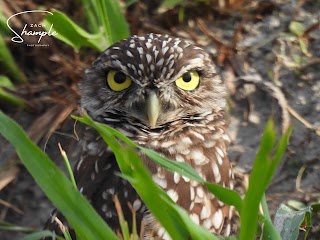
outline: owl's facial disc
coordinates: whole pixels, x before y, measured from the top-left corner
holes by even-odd
[[[197,116],[207,112],[225,108],[225,99],[226,91],[210,55],[200,48],[195,46],[184,40],[165,35],[150,34],[143,36],[133,36],[111,46],[96,60],[91,68],[86,71],[85,76],[80,85],[81,93],[81,105],[93,118],[116,127],[125,123],[138,125],[144,128],[155,129],[165,128],[180,121],[184,121],[193,116]]]

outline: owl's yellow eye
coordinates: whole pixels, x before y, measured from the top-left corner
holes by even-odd
[[[108,72],[107,77],[107,82],[110,88],[114,91],[121,91],[127,88],[131,85],[132,81],[130,77],[122,72],[120,71],[112,70]]]
[[[197,88],[199,84],[200,80],[200,79],[199,75],[197,71],[191,71],[185,73],[180,77],[176,80],[176,85],[180,88],[184,90],[191,91]]]

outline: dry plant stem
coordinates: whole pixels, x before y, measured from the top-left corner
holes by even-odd
[[[39,143],[39,142],[48,132],[51,125],[51,124],[60,112],[62,111],[64,107],[60,105],[56,105],[47,111],[42,115],[36,119],[28,130],[28,134],[34,143]]]
[[[73,129],[74,137],[78,142],[80,139],[77,132],[76,127],[78,121],[76,120],[74,123]]]
[[[313,131],[316,135],[320,136],[320,129],[318,129],[315,127],[301,116],[291,107],[289,106],[287,106],[287,108],[290,114],[300,122],[307,128]]]
[[[123,212],[119,199],[117,195],[115,195],[113,200],[115,204],[116,210],[118,215],[119,223],[122,229],[122,224],[126,224],[124,217]],[[121,234],[121,230],[117,231],[117,236],[120,238],[118,239],[123,239],[126,237],[122,235],[124,234]]]
[[[133,206],[129,201],[128,204],[128,205],[132,213],[132,233],[130,237],[131,240],[135,240],[138,239],[137,231],[136,216],[136,211]]]
[[[151,23],[147,22],[145,22],[143,26],[143,28],[149,32],[154,32],[162,34],[165,34],[172,35],[172,32],[169,31],[165,29]]]
[[[17,163],[13,158],[12,162],[10,159],[4,166],[1,167],[0,172],[0,191],[5,187],[12,181],[15,179],[20,171],[19,166],[18,168]]]
[[[54,120],[52,121],[51,119],[52,124],[48,125],[50,126],[44,129],[46,129],[46,132],[43,131],[43,134],[38,135],[40,136],[34,136],[37,137],[37,141],[36,142],[40,141],[41,138],[44,137],[46,138],[46,141],[44,145],[44,151],[46,148],[47,142],[48,142],[51,135],[59,126],[71,113],[75,108],[76,107],[76,103],[71,103],[66,106],[67,107],[61,108],[61,105],[56,105],[50,110],[38,119],[42,119],[43,116],[45,120],[51,120],[45,118],[47,113],[51,113],[51,110],[53,110],[52,113],[55,114],[54,111],[54,109],[58,108],[58,112],[53,118]],[[33,124],[30,129],[37,128],[37,125],[35,124]],[[31,132],[30,130],[29,128],[29,132]],[[30,136],[32,136],[31,133]]]
[[[0,200],[0,204],[6,207],[11,209],[21,215],[25,214],[24,213],[24,212],[10,203],[1,199]]]
[[[244,76],[237,80],[240,81],[240,85],[243,84],[253,84],[261,90],[267,93],[271,96],[276,99],[281,109],[282,125],[282,131],[284,134],[289,127],[291,122],[290,121],[290,115],[288,111],[288,103],[283,93],[280,88],[279,88],[272,83],[267,81],[262,81],[260,75],[254,75],[250,76]]]
[[[62,233],[65,234],[68,232],[68,228],[63,224],[59,218],[55,217],[54,220],[58,225]]]
[[[58,104],[54,106],[41,116],[36,119],[28,130],[28,134],[34,143],[38,143],[44,136],[48,136],[48,138],[53,131],[67,118],[75,107],[74,103],[69,105],[66,107]],[[20,170],[17,166],[18,161],[16,161],[16,156],[11,156],[12,159],[8,159],[8,164],[0,170],[0,190],[7,186],[10,182],[14,180],[18,174]],[[54,123],[51,125],[52,121]]]
[[[306,166],[305,165],[301,167],[299,171],[296,179],[296,182],[295,186],[297,191],[304,193],[304,192],[301,187],[301,181],[303,174],[306,169]]]
[[[211,33],[206,25],[201,19],[197,18],[196,21],[198,23],[199,27],[204,34],[217,46],[218,54],[217,61],[221,66],[225,61],[226,59],[230,59],[232,55],[233,57],[237,51],[236,47],[238,38],[238,33],[240,33],[236,30],[233,41],[231,44],[224,44],[224,42],[216,37],[213,33]]]
[[[62,111],[57,115],[55,120],[49,129],[49,130],[46,136],[48,136],[57,129],[60,124],[66,119],[75,108],[77,103],[73,102],[71,103],[70,103],[62,109]]]
[[[319,19],[317,23],[316,21],[316,23],[309,26],[305,31],[302,36],[303,37],[308,37],[308,36],[311,32],[316,30],[320,28],[320,21]]]
[[[145,235],[145,222],[143,219],[141,223],[140,234],[140,239],[143,239]]]
[[[62,156],[69,175],[71,181],[74,187],[77,189],[76,181],[75,180],[71,166],[66,153],[62,148],[60,143],[58,143],[58,146]]]
[[[222,40],[219,39],[215,36],[210,31],[204,22],[204,21],[198,18],[196,20],[197,24],[198,22],[199,27],[204,34],[210,39],[211,39],[213,43],[217,45],[218,47],[222,47],[223,46],[229,49],[235,50],[235,49],[228,45],[224,44]]]

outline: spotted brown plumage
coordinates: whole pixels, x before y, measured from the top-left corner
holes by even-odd
[[[93,119],[117,129],[140,145],[154,150],[171,160],[190,164],[204,180],[233,189],[233,173],[226,152],[230,140],[226,133],[225,106],[226,90],[213,62],[206,52],[184,40],[165,35],[149,34],[144,36],[132,36],[113,45],[99,56],[90,69],[86,70],[84,79],[80,82],[81,98],[81,105]],[[86,131],[80,142],[82,155],[75,166],[74,171],[79,189],[87,198],[97,211],[115,231],[119,230],[118,218],[112,198],[117,194],[127,219],[130,222],[131,216],[127,203],[131,203],[137,212],[138,223],[143,222],[145,239],[170,239],[169,235],[153,217],[129,183],[113,173],[119,171],[113,154],[97,135],[90,131]],[[168,193],[171,199],[186,210],[194,222],[217,234],[229,236],[231,232],[231,220],[233,216],[233,209],[220,201],[203,186],[197,182],[188,178],[161,168],[144,155],[140,154],[146,166],[150,171],[155,182]],[[54,221],[49,221],[48,229],[57,229]],[[55,212],[55,216],[62,218],[61,214]]]

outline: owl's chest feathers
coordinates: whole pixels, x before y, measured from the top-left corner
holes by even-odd
[[[228,136],[225,131],[226,123],[222,115],[208,116],[202,121],[185,122],[162,131],[145,133],[136,137],[135,141],[139,144],[152,149],[164,156],[174,161],[187,163],[206,181],[216,183],[228,188],[232,188],[232,174],[229,161],[226,155],[226,148],[230,141]],[[160,167],[145,156],[141,155],[145,164],[149,169],[155,182],[166,191],[171,199],[183,208],[189,211],[189,214],[195,223],[202,225],[210,231],[220,233],[224,225],[224,220],[223,215],[229,216],[229,208],[215,198],[207,189],[197,182],[175,172],[171,172]],[[152,215],[146,215],[145,219],[146,223],[146,229],[156,233],[157,239],[166,239],[162,237],[162,228],[155,224],[155,221]]]
[[[221,163],[225,157],[224,154],[226,147],[229,143],[230,140],[225,131],[225,120],[216,115],[215,118],[205,119],[205,121],[191,122],[186,122],[183,124],[176,124],[162,131],[146,132],[136,136],[135,142],[141,145],[154,150],[160,154],[172,160],[180,162],[185,162],[195,168],[203,166],[217,159]],[[155,166],[151,163],[147,163],[149,168],[154,168]],[[220,153],[220,155],[216,153]],[[150,169],[153,173],[152,169]]]

